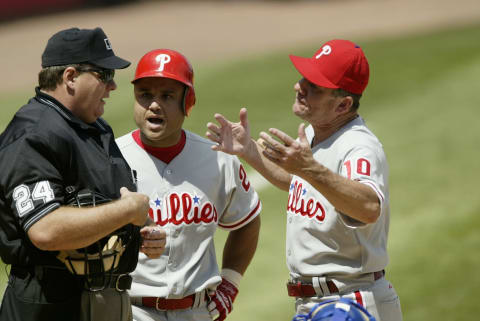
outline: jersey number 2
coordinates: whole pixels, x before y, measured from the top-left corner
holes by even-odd
[[[46,203],[54,199],[54,193],[50,186],[49,181],[42,181],[36,183],[32,193],[27,185],[23,184],[16,187],[13,192],[13,198],[20,218],[29,212],[34,208],[33,200],[41,200]]]
[[[239,176],[242,182],[242,187],[243,185],[244,190],[248,192],[248,191],[250,187],[250,182],[248,181],[246,172],[242,165],[240,165],[239,172]]]

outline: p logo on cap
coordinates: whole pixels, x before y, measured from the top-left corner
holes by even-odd
[[[332,49],[329,45],[324,45],[326,46],[323,46],[321,51],[317,56],[316,54],[315,58],[318,59],[323,55],[329,55],[331,53]]]
[[[310,58],[299,57],[292,55],[289,56],[296,69],[305,78],[318,86],[335,89],[340,88],[354,94],[362,94],[368,84],[369,76],[369,67],[368,62],[361,48],[349,40],[330,40],[321,46],[319,50]]]

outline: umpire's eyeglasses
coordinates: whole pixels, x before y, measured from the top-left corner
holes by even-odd
[[[107,84],[112,81],[113,81],[115,73],[115,69],[107,69],[91,67],[86,67],[84,68],[77,68],[77,71],[82,72],[91,72],[95,73],[98,78],[104,83]]]

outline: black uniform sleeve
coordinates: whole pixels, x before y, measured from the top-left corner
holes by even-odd
[[[12,147],[10,151],[11,158],[8,167],[4,173],[8,173],[9,177],[7,183],[5,192],[6,202],[10,207],[25,232],[37,221],[60,206],[64,200],[64,187],[63,180],[58,167],[61,166],[62,161],[55,151],[55,140],[48,141],[39,135],[31,134],[24,134]]]

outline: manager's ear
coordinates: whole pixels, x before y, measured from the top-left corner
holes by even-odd
[[[353,104],[353,98],[350,96],[347,96],[343,97],[339,97],[339,100],[336,108],[335,111],[340,114],[344,114],[349,112],[350,111]]]

